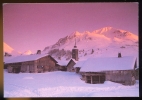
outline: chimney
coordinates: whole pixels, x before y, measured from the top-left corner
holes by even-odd
[[[37,54],[41,54],[41,50],[37,50]]]
[[[118,53],[118,58],[121,58],[121,53]]]

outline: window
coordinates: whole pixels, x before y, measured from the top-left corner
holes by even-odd
[[[43,68],[45,66],[37,66],[37,68]]]

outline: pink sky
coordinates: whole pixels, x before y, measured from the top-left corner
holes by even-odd
[[[40,3],[38,4],[28,3],[22,4],[24,3],[19,3],[13,4],[15,3],[11,3],[7,4],[3,4],[3,33],[4,39],[3,37],[4,42],[11,46],[14,49],[21,52],[26,52],[24,51],[31,50],[34,54],[38,49],[42,50],[47,46],[51,45],[57,42],[58,40],[59,39],[71,34],[75,31],[83,32],[85,31],[89,31],[91,32],[97,29],[99,29],[108,26],[114,27],[114,28],[126,30],[138,35],[138,3],[49,3],[43,3],[45,4]]]

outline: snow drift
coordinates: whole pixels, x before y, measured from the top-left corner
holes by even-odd
[[[73,72],[63,72],[59,71],[43,73],[21,73],[17,74],[7,73],[6,69],[5,71],[4,69],[4,97],[139,97],[139,81],[137,81],[135,85],[131,86],[125,86],[118,83],[107,81],[106,80],[104,84],[88,84],[81,80],[80,78],[81,76]]]

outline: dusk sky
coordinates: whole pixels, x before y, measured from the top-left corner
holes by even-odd
[[[36,3],[38,4],[32,3],[15,3],[3,4],[3,41],[17,51],[24,52],[28,50],[31,50],[34,54],[38,50],[42,50],[47,46],[51,45],[57,42],[58,40],[59,39],[71,34],[72,33],[76,31],[80,32],[89,31],[91,32],[97,29],[98,29],[109,26],[119,29],[125,30],[133,33],[138,35],[138,3],[126,3],[122,2],[124,3]]]

